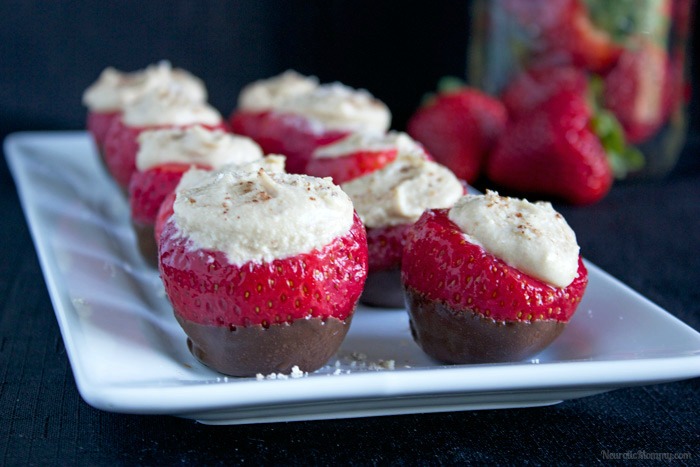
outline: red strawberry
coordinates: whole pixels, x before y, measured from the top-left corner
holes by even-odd
[[[136,171],[136,156],[139,148],[138,137],[140,133],[146,130],[153,130],[161,128],[171,128],[176,126],[172,125],[145,127],[134,127],[124,124],[122,118],[115,118],[107,133],[105,141],[105,160],[108,168],[117,183],[126,191],[128,188],[132,174]],[[218,125],[208,125],[196,124],[208,129],[220,129],[225,131],[229,130],[224,122]]]
[[[246,376],[258,373],[289,372],[295,364],[303,371],[312,371],[323,365],[337,349],[346,332],[366,279],[367,269],[367,247],[365,229],[355,213],[350,230],[319,249],[271,261],[249,262],[239,265],[230,263],[224,252],[202,249],[193,249],[191,240],[181,235],[174,216],[170,216],[163,227],[159,244],[159,266],[166,292],[173,306],[176,318],[188,334],[190,349],[197,358],[218,371],[238,376]]]
[[[613,173],[604,148],[591,126],[592,111],[585,98],[578,93],[564,90],[558,93],[530,113],[528,117],[511,123],[487,162],[486,175],[494,182],[504,187],[521,192],[557,197],[574,204],[587,204],[597,202],[607,194],[613,182]]]
[[[199,254],[188,247],[186,238],[179,237],[172,219],[166,222],[161,235],[160,250],[160,264],[165,285],[177,314],[186,319],[200,324],[217,325],[229,327],[259,325],[264,327],[311,317],[346,319],[351,315],[365,280],[367,264],[366,235],[359,217],[355,215],[354,224],[349,233],[321,249],[292,257],[261,264],[250,263],[240,266],[229,264],[222,252],[209,251]]]
[[[400,225],[391,226],[380,228],[367,228],[367,235],[369,258],[369,272],[381,271],[400,267],[403,250],[406,234],[412,224],[402,224]]]
[[[153,167],[144,171],[137,171],[132,175],[129,187],[129,197],[132,219],[143,224],[154,225],[159,208],[167,195],[174,191],[183,175],[193,164],[169,163]],[[209,166],[195,165],[199,169],[210,170]]]
[[[390,148],[385,150],[369,151],[357,151],[350,154],[338,157],[311,157],[306,167],[305,173],[319,177],[331,177],[336,184],[340,184],[366,174],[380,169],[392,161],[395,160],[398,152],[397,148]]]
[[[583,95],[587,94],[588,80],[586,73],[577,68],[566,66],[538,66],[522,72],[511,80],[501,94],[501,98],[508,111],[510,118],[516,120],[526,116],[535,108],[544,102],[551,96],[562,90],[568,90]]]
[[[665,50],[650,41],[644,41],[625,50],[616,65],[604,78],[604,105],[613,112],[624,128],[628,141],[635,144],[644,142],[654,135],[667,119],[672,110],[674,99],[674,86],[671,77],[671,63]]]
[[[370,273],[400,268],[406,236],[412,224],[400,224],[382,227],[366,228],[367,236],[369,259],[369,269]],[[465,183],[464,190],[464,195],[469,190]]]
[[[233,132],[240,135],[248,136],[260,145],[265,154],[281,154],[287,157],[286,168],[289,173],[303,173],[309,159],[314,150],[320,146],[334,142],[348,135],[349,131],[328,130],[320,131],[301,115],[288,114],[266,111],[262,112],[244,111],[237,110],[230,116],[229,121]]]
[[[468,363],[519,360],[535,354],[551,342],[561,331],[576,309],[587,284],[587,271],[579,256],[577,276],[571,284],[563,288],[557,288],[525,274],[508,265],[479,246],[469,242],[458,226],[449,219],[447,210],[431,210],[426,212],[408,232],[402,265],[402,282],[406,293],[412,331],[416,340],[426,353],[439,360],[451,363]]]
[[[200,254],[188,247],[187,240],[179,235],[172,219],[166,222],[161,235],[160,250],[160,264],[166,289],[177,314],[185,319],[202,324],[231,327],[258,325],[265,327],[311,317],[346,319],[351,315],[365,280],[367,264],[366,235],[359,217],[355,215],[353,227],[347,234],[321,249],[268,263],[247,263],[241,266],[231,265],[222,252],[207,251]]]
[[[369,262],[368,275],[363,292],[360,298],[360,302],[368,306],[386,308],[401,308],[405,306],[404,296],[400,286],[400,268],[406,234],[412,223],[380,228],[367,228],[367,235]]]
[[[120,187],[127,190],[131,175],[136,169],[135,163],[138,150],[138,136],[143,129],[131,127],[124,124],[121,118],[115,118],[105,136],[104,155],[106,164],[110,173]]]
[[[535,32],[533,51],[537,54],[533,58],[536,62],[551,65],[572,65],[596,72],[604,71],[614,64],[623,49],[606,30],[597,26],[591,19],[587,6],[582,0],[506,0],[506,10],[513,14],[526,29]]]
[[[87,116],[86,127],[88,131],[92,136],[99,153],[103,154],[106,135],[114,119],[120,115],[120,112],[100,112],[90,111]]]
[[[306,167],[305,173],[319,177],[332,177],[335,184],[340,184],[381,169],[401,155],[409,154],[431,160],[431,156],[425,152],[424,148],[405,133],[391,132],[385,134],[363,133],[358,132],[350,135],[336,142],[325,145],[316,149]]]
[[[165,198],[175,190],[182,176],[191,166],[187,164],[175,163],[160,165],[144,171],[135,171],[131,178],[129,186],[129,200],[131,211],[132,224],[136,233],[137,243],[142,256],[151,266],[157,266],[157,242],[155,241],[154,228],[159,209]],[[201,166],[200,168],[208,169],[208,167]]]
[[[471,183],[480,175],[485,158],[504,129],[507,118],[507,113],[502,103],[496,99],[473,88],[462,86],[452,90],[440,92],[412,115],[407,124],[407,131],[412,137],[425,146],[426,151],[432,155],[436,161],[450,168],[457,177]]]
[[[161,237],[163,229],[166,223],[174,212],[173,206],[176,198],[176,192],[174,190],[167,194],[162,202],[157,212],[154,227],[154,236],[155,244],[157,245]]]

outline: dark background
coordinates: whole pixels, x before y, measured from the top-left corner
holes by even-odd
[[[365,88],[387,103],[395,115],[395,128],[402,128],[409,113],[417,106],[422,94],[434,88],[438,78],[444,74],[464,75],[468,26],[468,2],[458,0],[437,2],[369,1],[157,1],[153,2],[128,0],[118,2],[5,0],[0,7],[3,28],[0,32],[2,75],[0,79],[0,125],[3,130],[82,128],[85,113],[80,103],[81,93],[107,65],[130,72],[164,58],[204,79],[209,90],[211,103],[226,115],[232,110],[241,87],[253,80],[268,77],[290,68],[305,74],[315,74],[322,82],[340,81],[350,86]]]
[[[0,465],[42,464],[149,465],[240,463],[307,464],[355,463],[360,464],[547,463],[602,464],[601,451],[691,452],[698,463],[700,440],[699,380],[625,389],[545,408],[422,415],[232,427],[209,427],[173,417],[111,414],[93,409],[79,397],[5,158],[0,163],[0,240],[2,244],[0,274]],[[107,65],[131,71],[165,58],[197,75],[207,83],[211,103],[225,115],[233,109],[240,87],[255,79],[271,76],[289,68],[355,87],[364,87],[388,104],[394,115],[394,129],[402,129],[424,93],[433,89],[440,76],[465,74],[469,3],[461,0],[419,1],[252,1],[119,1],[115,2],[3,0],[0,4],[0,136],[19,130],[82,129],[86,110],[80,104],[81,93]],[[562,207],[589,259],[695,328],[700,329],[697,283],[700,220],[698,86],[693,86],[690,139],[675,171],[666,180],[620,183],[598,206],[582,208]],[[696,29],[691,50],[700,51]],[[699,66],[693,54],[693,71]]]
[[[464,76],[469,35],[469,0],[418,1],[384,0],[292,0],[164,1],[122,0],[118,2],[5,0],[0,5],[0,68],[0,130],[3,136],[11,131],[39,129],[81,129],[84,124],[85,111],[80,102],[82,93],[107,65],[126,71],[137,70],[164,58],[202,78],[208,87],[211,103],[226,116],[233,110],[240,89],[252,80],[269,77],[291,68],[303,73],[317,75],[322,82],[340,81],[350,86],[366,88],[389,106],[393,114],[393,128],[401,130],[425,93],[434,89],[439,78],[446,75]],[[691,110],[693,130],[698,128],[698,92],[692,94]],[[698,51],[698,34],[694,34],[691,50]],[[694,70],[698,60],[691,60]]]

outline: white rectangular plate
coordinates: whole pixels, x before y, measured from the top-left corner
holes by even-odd
[[[444,366],[429,360],[411,339],[406,310],[382,310],[358,307],[352,326],[338,354],[321,370],[300,378],[266,379],[225,377],[199,364],[187,350],[184,334],[175,321],[156,271],[146,266],[138,254],[125,199],[103,170],[90,140],[85,132],[47,132],[11,134],[5,141],[5,154],[17,185],[80,394],[91,406],[108,411],[145,414],[170,414],[214,424],[304,420],[445,411],[540,406],[628,386],[680,380],[700,375],[700,334],[590,263],[588,289],[579,309],[561,336],[546,350],[532,360],[505,364]]]

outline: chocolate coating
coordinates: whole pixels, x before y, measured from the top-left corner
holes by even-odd
[[[423,294],[409,287],[405,287],[406,298],[413,338],[426,354],[437,360],[446,363],[464,364],[471,363],[490,363],[520,361],[536,354],[549,345],[563,330],[566,323],[554,320],[514,321],[499,322],[469,310],[456,310],[440,302],[428,298]]]
[[[158,247],[155,240],[154,233],[154,226],[142,224],[132,220],[132,225],[136,236],[137,244],[141,255],[149,266],[156,268],[158,267]]]
[[[363,292],[360,298],[360,302],[368,306],[374,307],[393,308],[402,308],[406,305],[403,290],[401,284],[401,271],[397,268],[386,270],[369,272],[364,287]]]
[[[260,325],[230,328],[225,326],[204,325],[183,319],[176,314],[176,318],[188,336],[187,344],[191,352],[200,362],[221,373],[233,376],[254,376],[259,373],[266,375],[272,373],[290,373],[294,365],[304,372],[312,372],[323,366],[338,350],[350,326],[352,315],[343,321],[333,317],[300,319],[290,323],[276,324],[265,328]]]

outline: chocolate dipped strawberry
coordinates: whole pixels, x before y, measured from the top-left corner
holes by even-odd
[[[412,151],[400,152],[395,160],[380,169],[342,184],[342,188],[350,197],[367,230],[370,272],[361,301],[367,305],[385,307],[403,307],[404,302],[401,290],[399,274],[404,247],[405,235],[408,229],[426,209],[449,207],[463,195],[465,188],[449,169],[428,159],[424,151],[420,148]]]
[[[587,284],[587,271],[580,256],[574,232],[549,203],[530,203],[525,200],[503,197],[494,192],[488,192],[484,195],[468,195],[459,200],[452,208],[426,211],[408,232],[402,265],[402,280],[414,339],[427,354],[439,361],[449,363],[486,363],[516,361],[531,357],[546,347],[561,333],[580,303]]]
[[[184,128],[195,125],[200,125],[210,129],[227,129],[226,125],[218,111],[206,103],[195,101],[179,86],[171,85],[158,87],[140,96],[127,104],[120,115],[114,119],[106,135],[104,149],[107,168],[119,186],[126,191],[132,174],[136,171],[136,156],[139,148],[138,135],[144,131],[167,128]]]
[[[154,233],[154,226],[159,208],[166,196],[176,188],[183,174],[192,166],[207,170],[217,169],[228,164],[242,164],[263,158],[262,151],[258,145],[248,138],[234,135],[221,130],[210,130],[200,125],[182,128],[171,128],[144,131],[138,136],[139,148],[136,159],[136,170],[131,177],[129,187],[129,200],[132,222],[141,254],[148,263],[157,266],[157,248]]]
[[[179,87],[194,101],[205,102],[207,98],[207,91],[202,81],[185,70],[172,67],[168,61],[162,61],[156,64],[150,65],[144,69],[131,72],[125,72],[109,67],[102,71],[98,79],[87,88],[83,94],[82,102],[88,109],[86,126],[88,131],[92,136],[99,153],[102,157],[107,132],[114,119],[120,115],[124,106],[144,93],[150,92],[155,88],[169,85],[171,83]]]
[[[195,357],[216,371],[235,376],[290,372],[295,366],[306,373],[317,370],[336,352],[348,329],[367,275],[367,249],[364,229],[347,195],[329,180],[303,175],[234,169],[216,172],[177,192],[172,214],[164,225],[159,245],[160,272],[177,320],[188,336],[188,346]]]
[[[369,132],[383,133],[389,128],[391,116],[388,107],[364,90],[354,89],[339,83],[319,84],[315,78],[303,76],[293,71],[288,71],[277,76],[254,82],[245,87],[240,94],[237,107],[228,120],[234,133],[251,137],[262,147],[264,152],[282,154],[287,157],[287,170],[292,173],[303,173],[314,149],[338,140],[353,132]]]

